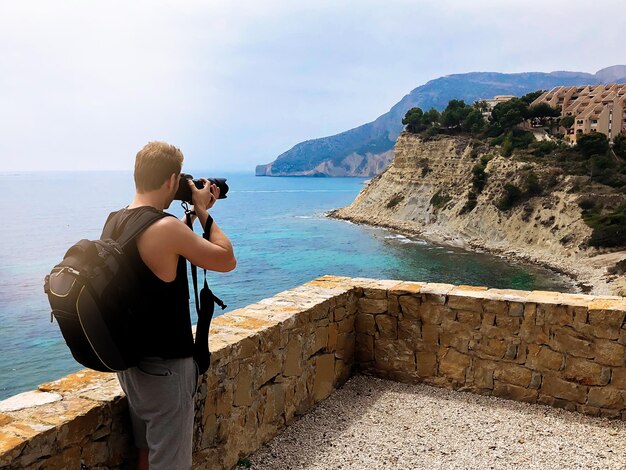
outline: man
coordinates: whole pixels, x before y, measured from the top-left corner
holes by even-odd
[[[162,217],[147,228],[125,250],[139,278],[139,285],[134,306],[141,334],[136,343],[142,359],[138,366],[118,373],[120,383],[128,399],[135,443],[138,448],[138,468],[154,470],[188,469],[191,465],[194,408],[193,397],[197,384],[197,367],[193,360],[193,338],[191,328],[186,260],[201,268],[221,272],[231,271],[236,267],[236,261],[231,243],[208,212],[219,196],[219,188],[205,180],[204,188],[199,191],[189,179],[180,183],[190,185],[195,215],[205,230],[203,236],[196,235],[186,224],[174,217]],[[178,188],[183,159],[183,155],[178,148],[163,142],[150,142],[136,154],[134,175],[136,194],[129,206],[109,217],[107,224],[115,224],[116,233],[122,233],[126,222],[142,211],[163,211],[170,206]]]

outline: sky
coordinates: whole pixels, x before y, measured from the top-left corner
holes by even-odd
[[[623,0],[386,0],[382,1],[300,0],[117,1],[97,2],[78,0],[51,1],[0,0],[0,171],[64,170],[131,170],[136,152],[149,140],[163,140],[178,146],[185,155],[184,167],[226,171],[253,171],[256,164],[268,163],[300,141],[335,134],[376,119],[414,88],[443,75],[476,71],[516,72],[568,70],[594,73],[607,66],[625,63],[626,19]]]

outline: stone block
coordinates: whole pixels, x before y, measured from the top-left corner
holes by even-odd
[[[496,314],[492,312],[484,312],[482,315],[481,323],[480,328],[482,329],[491,327],[495,326],[495,320]]]
[[[379,299],[361,298],[358,302],[358,309],[360,313],[369,314],[376,314],[383,313],[387,312],[388,308],[388,303],[387,299]]]
[[[281,355],[276,351],[272,353],[264,353],[260,354],[257,369],[256,367],[257,380],[257,384],[259,387],[280,374],[283,369],[282,355]]]
[[[503,314],[507,312],[507,302],[500,300],[484,300],[483,305],[483,311],[499,315]]]
[[[514,335],[518,333],[520,329],[521,322],[521,318],[512,316],[498,315],[495,319],[495,326],[509,331],[510,333]]]
[[[480,312],[464,311],[458,311],[456,317],[458,322],[465,324],[474,329],[478,329],[480,327],[482,320]]]
[[[455,328],[450,329],[443,329],[439,336],[439,344],[443,347],[452,347],[460,352],[467,353],[469,350],[469,344],[473,337],[471,330],[466,330]]]
[[[568,400],[540,394],[537,400],[537,403],[543,405],[564,409],[568,411],[576,411],[578,404],[574,402]]]
[[[587,403],[588,405],[600,408],[618,409],[621,410],[624,406],[623,390],[618,389],[611,387],[591,387],[588,394]]]
[[[452,309],[458,310],[462,310],[475,312],[482,313],[483,309],[483,299],[471,296],[467,296],[460,294],[449,294],[448,299],[447,306]],[[456,288],[453,292],[457,292]]]
[[[253,403],[252,377],[251,364],[242,364],[239,373],[235,379],[234,388],[233,404],[238,407],[245,406],[249,406]]]
[[[356,358],[358,362],[367,362],[374,361],[374,337],[372,336],[360,333],[356,333]]]
[[[474,359],[473,368],[473,381],[476,387],[483,389],[493,389],[494,385],[494,374],[497,363],[493,361],[484,360],[478,359]]]
[[[23,437],[19,437],[15,435],[0,431],[0,464],[3,468],[10,465],[14,462],[14,459],[18,457],[21,451],[26,445],[27,439]]]
[[[423,342],[429,345],[439,345],[439,329],[440,329],[437,325],[431,324],[422,324],[422,338]]]
[[[596,300],[589,303],[588,320],[591,325],[604,325],[620,329],[624,323],[624,321],[626,314],[626,301],[612,301]]]
[[[553,330],[553,336],[549,341],[549,345],[553,350],[565,353],[572,356],[587,358],[593,358],[595,354],[593,347],[593,343],[585,336],[568,327],[558,327]]]
[[[401,309],[399,301],[399,297],[396,295],[392,295],[390,294],[388,298],[388,314],[393,316],[396,317],[401,313]]]
[[[334,374],[335,362],[335,358],[333,354],[323,354],[315,357],[315,365],[313,391],[313,398],[315,402],[319,401],[328,397],[333,389],[335,373]]]
[[[451,310],[445,306],[437,304],[422,304],[420,311],[421,311],[421,317],[422,323],[427,324],[441,324],[445,312],[450,312]]]
[[[328,328],[328,337],[327,352],[334,352],[337,346],[338,332],[339,326],[338,328],[338,323],[331,323]]]
[[[419,320],[410,318],[404,318],[398,321],[398,339],[405,340],[409,342],[415,342],[421,338],[421,323]]]
[[[523,317],[525,313],[525,307],[523,303],[517,302],[510,302],[509,305],[508,313],[510,316],[519,317]]]
[[[45,465],[41,468],[58,469],[66,469],[81,468],[81,449],[78,447],[71,447],[61,451],[57,454],[50,457],[45,460]],[[2,462],[0,458],[0,466]]]
[[[365,298],[372,299],[380,300],[387,299],[387,292],[385,289],[375,288],[371,288],[365,287],[363,290],[363,295]]]
[[[424,286],[424,284],[416,282],[405,281],[398,284],[391,288],[390,288],[389,292],[396,295],[415,294],[419,294]]]
[[[336,322],[338,322],[342,320],[346,317],[347,313],[347,309],[344,307],[338,307],[333,310],[332,320]]]
[[[568,305],[567,307],[571,312],[572,317],[573,315],[573,323],[584,324],[588,322],[588,307],[574,306]]]
[[[613,369],[611,376],[611,385],[619,389],[626,390],[626,368],[622,367]]]
[[[530,403],[536,403],[539,391],[512,384],[496,381],[493,388],[493,395],[503,398]]]
[[[551,350],[549,347],[532,344],[528,345],[528,352],[526,360],[526,366],[534,370],[545,371],[560,371],[564,364],[564,356],[562,353]]]
[[[470,364],[471,360],[469,356],[458,352],[451,348],[450,348],[440,353],[439,366],[439,374],[449,378],[458,383],[464,383],[465,379],[466,371]]]
[[[307,353],[308,358],[309,357],[315,354],[323,349],[327,348],[328,342],[328,326],[314,328],[313,336],[309,338]]]
[[[283,375],[288,376],[299,376],[302,372],[302,338],[300,335],[296,335],[291,338],[285,350],[285,357],[283,371]]]
[[[397,318],[390,315],[380,314],[375,317],[376,324],[380,337],[381,338],[394,339],[398,339],[398,323]]]
[[[417,296],[409,295],[405,295],[398,298],[400,306],[401,311],[405,317],[419,319],[421,310],[421,298]]]
[[[578,404],[580,405],[576,405],[576,410],[577,412],[591,416],[599,416],[599,408],[587,405],[582,405]]]
[[[419,377],[431,377],[437,375],[437,357],[434,352],[426,351],[421,351],[416,353],[417,373]]]
[[[509,344],[508,342],[502,339],[491,338],[486,336],[484,336],[475,343],[474,350],[479,353],[479,357],[484,356],[488,358],[503,359],[507,351]]]
[[[338,359],[342,359],[344,363],[350,363],[354,360],[355,350],[355,339],[356,335],[353,331],[349,333],[341,334],[338,335],[338,347],[335,355]]]
[[[355,329],[356,333],[368,334],[373,336],[376,332],[376,323],[374,315],[360,312],[356,314]]]
[[[416,369],[416,365],[415,352],[407,342],[402,340],[392,340],[380,338],[374,342],[374,353],[376,368],[382,370],[397,370],[412,371]]]
[[[571,402],[583,404],[585,403],[587,392],[587,387],[563,380],[556,377],[547,375],[543,379],[542,385],[540,389],[541,394]],[[554,404],[549,404],[552,406],[557,406]]]
[[[545,322],[549,325],[554,325],[563,326],[570,325],[573,321],[572,313],[564,305],[548,304],[539,304],[537,307],[537,316],[543,316]]]
[[[494,371],[494,378],[499,381],[525,388],[529,387],[532,376],[532,371],[529,369],[522,366],[510,363],[504,363],[497,366]]]
[[[339,334],[343,333],[347,333],[355,331],[355,325],[356,315],[351,315],[341,320],[338,325],[338,332]]]
[[[602,366],[591,361],[575,357],[566,357],[566,362],[563,376],[566,380],[575,382],[584,385],[607,385],[610,379],[610,369]]]
[[[601,364],[617,367],[621,367],[626,365],[626,347],[614,341],[599,339],[594,342],[595,356],[595,361]]]
[[[106,441],[99,441],[95,442],[87,442],[83,447],[80,455],[82,462],[77,462],[78,465],[74,468],[79,468],[80,464],[81,463],[89,468],[96,467],[100,465],[104,465],[108,463],[108,447]]]

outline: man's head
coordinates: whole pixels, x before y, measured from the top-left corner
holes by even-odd
[[[135,161],[134,176],[135,184],[137,192],[141,194],[162,189],[165,185],[173,198],[176,191],[184,157],[180,149],[164,142],[155,141],[147,144],[137,153]]]

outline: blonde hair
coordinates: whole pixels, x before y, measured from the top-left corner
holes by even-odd
[[[147,144],[137,153],[135,161],[134,174],[135,185],[138,192],[144,192],[159,189],[166,180],[173,174],[180,174],[184,157],[180,149],[164,142],[155,141]]]

